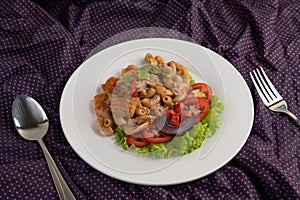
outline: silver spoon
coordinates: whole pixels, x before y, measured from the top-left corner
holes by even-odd
[[[13,119],[16,129],[20,135],[24,138],[28,140],[37,140],[39,143],[43,151],[45,157],[52,177],[57,191],[60,199],[69,200],[76,199],[62,176],[50,154],[47,149],[44,143],[42,138],[46,133],[49,126],[49,122],[47,117],[42,107],[32,98],[28,96],[24,95],[18,95],[13,102],[12,109],[12,113]]]

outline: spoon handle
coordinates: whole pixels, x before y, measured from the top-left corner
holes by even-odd
[[[50,172],[54,182],[54,184],[58,193],[60,199],[63,200],[76,200],[76,199],[73,194],[57,167],[54,161],[46,147],[42,139],[38,140],[38,141],[42,149],[48,165]]]

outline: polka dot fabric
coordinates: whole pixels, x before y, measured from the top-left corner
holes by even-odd
[[[15,131],[11,117],[11,107],[14,96],[24,93],[34,97],[45,109],[51,122],[48,134],[44,139],[47,146],[55,161],[78,199],[230,199],[300,199],[300,173],[299,166],[300,145],[299,128],[286,116],[269,111],[262,103],[249,78],[249,72],[259,66],[263,67],[276,87],[288,102],[290,110],[300,117],[300,34],[300,0],[264,0],[240,1],[212,0],[208,1],[190,0],[138,0],[134,1],[124,0],[107,1],[71,0],[34,1],[26,0],[6,0],[0,2],[0,109],[1,113],[0,124],[0,199],[59,199],[54,186],[41,150],[37,143],[25,141]],[[151,26],[169,28],[188,35],[196,42],[218,53],[230,61],[242,75],[248,84],[253,96],[255,109],[254,125],[249,138],[240,152],[226,165],[217,171],[205,177],[188,183],[171,186],[158,187],[130,184],[109,177],[97,171],[84,162],[72,149],[63,134],[59,119],[59,102],[65,84],[70,76],[94,47],[104,40],[118,33],[131,29]]]

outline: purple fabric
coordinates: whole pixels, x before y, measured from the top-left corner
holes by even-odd
[[[0,199],[59,199],[54,186],[41,150],[37,143],[25,141],[16,133],[11,117],[11,105],[15,96],[22,93],[28,94],[37,100],[45,109],[51,122],[49,131],[45,138],[45,143],[78,199],[212,199],[216,198],[237,199],[300,199],[300,144],[299,129],[288,116],[270,112],[262,103],[249,78],[249,72],[262,65],[276,87],[288,102],[290,110],[300,117],[300,0],[294,0],[163,0],[117,0],[113,1],[89,0],[34,0],[6,0],[0,2],[0,109],[1,113],[0,126]],[[126,183],[107,176],[95,170],[82,160],[69,145],[61,129],[59,117],[59,103],[63,88],[70,76],[94,47],[106,38],[129,29],[151,26],[169,28],[189,35],[198,43],[215,51],[230,61],[246,80],[254,98],[255,114],[254,125],[250,136],[242,150],[227,164],[217,171],[205,177],[188,183],[172,186],[156,187],[144,186]]]

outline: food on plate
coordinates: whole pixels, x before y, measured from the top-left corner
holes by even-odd
[[[167,62],[160,56],[153,56],[150,52],[144,56],[145,65],[142,66],[130,65],[122,69],[120,78],[113,76],[107,79],[105,83],[101,85],[103,91],[95,95],[93,103],[95,113],[97,116],[96,122],[97,132],[104,136],[110,136],[115,135],[115,140],[117,144],[121,145],[123,149],[128,150],[132,149],[143,155],[161,158],[165,158],[185,155],[199,148],[205,139],[214,135],[219,127],[220,121],[220,115],[223,110],[223,106],[208,84],[201,82],[197,83],[193,80],[186,67],[179,63],[174,61]]]

